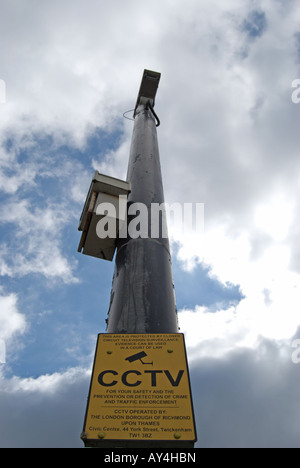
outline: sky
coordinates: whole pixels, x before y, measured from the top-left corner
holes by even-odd
[[[0,135],[0,359],[0,410],[0,447],[83,447],[80,440],[97,334],[104,333],[114,264],[77,253],[80,236],[77,227],[85,198],[94,170],[125,180],[133,122],[122,117],[124,112],[133,109],[144,68],[162,73],[155,108],[161,122],[158,135],[166,203],[204,203],[204,235],[176,229],[169,230],[180,331],[185,334],[198,436],[196,447],[299,447],[300,423],[300,365],[292,358],[300,331],[300,221],[299,217],[300,183],[299,136],[300,104],[292,96],[300,76],[300,6],[298,0],[153,0],[149,3],[142,0],[0,0]]]

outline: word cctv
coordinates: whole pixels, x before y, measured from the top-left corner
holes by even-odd
[[[118,230],[118,237],[126,239],[128,235],[131,239],[142,238],[168,238],[168,225],[184,232],[193,232],[200,236],[204,234],[204,203],[182,203],[176,202],[171,204],[165,203],[152,203],[149,209],[145,204],[138,202],[127,204],[127,195],[119,195],[117,203],[101,202],[96,209],[96,214],[100,218],[96,225],[96,234],[100,239],[111,238],[116,238]]]
[[[184,374],[184,370],[179,370],[176,377],[171,375],[170,371],[166,370],[147,370],[142,373],[145,374],[149,375],[151,387],[157,387],[157,375],[162,373],[162,377],[166,378],[172,387],[178,387]],[[127,387],[136,387],[141,385],[142,381],[138,377],[142,376],[141,372],[137,370],[130,370],[124,372],[121,376],[121,382]],[[118,382],[116,379],[119,374],[114,370],[105,370],[98,375],[98,382],[101,386],[110,387],[115,386]]]

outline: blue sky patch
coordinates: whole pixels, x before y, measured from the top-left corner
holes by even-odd
[[[267,26],[267,23],[266,14],[262,11],[255,10],[251,12],[250,13],[247,18],[243,21],[242,28],[247,34],[249,38],[254,39],[262,36]]]

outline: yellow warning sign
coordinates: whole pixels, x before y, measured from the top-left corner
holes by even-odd
[[[166,440],[195,441],[196,437],[188,371],[183,334],[99,334],[98,339],[86,415],[82,438],[88,440],[130,440],[143,441]]]

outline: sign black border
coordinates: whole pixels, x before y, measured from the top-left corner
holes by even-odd
[[[197,440],[197,435],[194,410],[193,400],[191,388],[190,378],[184,334],[182,333],[130,333],[126,334],[108,333],[99,333],[97,336],[97,340],[89,389],[82,433],[80,436],[86,447],[121,448],[131,447],[140,448],[149,448],[153,447],[166,448],[193,448],[198,439]],[[186,367],[187,369],[188,383],[190,395],[193,423],[195,438],[191,440],[180,441],[155,439],[149,441],[143,440],[117,439],[89,439],[84,436],[90,400],[93,378],[94,380],[94,374],[97,354],[100,341],[100,336],[105,335],[147,335],[150,337],[153,335],[175,335],[180,335],[183,337],[183,341]]]

